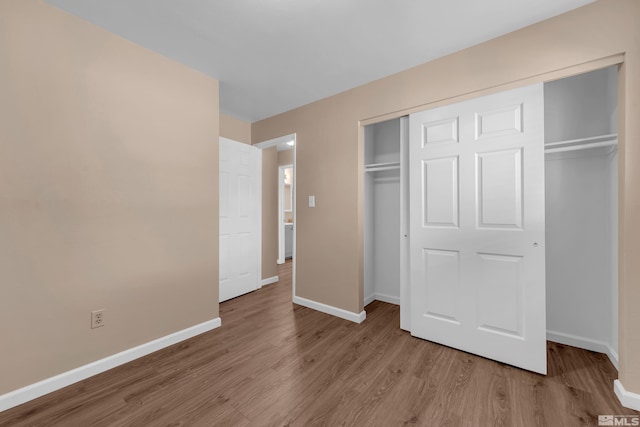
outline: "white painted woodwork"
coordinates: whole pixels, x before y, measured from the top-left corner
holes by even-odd
[[[500,108],[495,110],[476,113],[475,123],[476,127],[476,140],[508,135],[522,133],[522,104],[517,104]]]
[[[34,383],[8,393],[0,395],[0,412],[4,411],[66,387],[140,358],[196,336],[215,329],[221,326],[221,319],[218,317],[207,321],[164,336],[95,361]]]
[[[544,120],[542,84],[538,84],[410,115],[410,195],[411,331],[412,335],[540,373],[546,373],[544,190]]]
[[[479,227],[490,228],[504,228],[521,229],[523,218],[522,206],[523,202],[523,193],[522,148],[482,153],[476,153],[476,164],[477,202],[478,206],[477,213],[478,217],[477,222]]]
[[[458,117],[454,117],[435,121],[425,124],[422,129],[422,141],[423,147],[427,144],[447,143],[458,142]]]
[[[219,227],[220,241],[219,288],[219,302],[253,291],[259,287],[260,246],[261,197],[261,150],[255,147],[221,137],[219,152],[219,171],[220,177],[219,190]]]
[[[438,227],[457,227],[459,222],[458,189],[459,185],[458,178],[458,164],[459,158],[456,156],[427,160],[423,162],[423,174],[424,180],[425,196],[422,200],[423,226]]]
[[[400,237],[401,241],[400,246],[400,328],[409,332],[411,328],[411,315],[410,308],[411,304],[410,281],[410,267],[409,210],[410,199],[409,182],[409,116],[400,117],[400,223]]]

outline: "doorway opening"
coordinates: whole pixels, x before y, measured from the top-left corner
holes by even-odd
[[[295,295],[295,277],[296,265],[295,261],[296,247],[295,213],[296,199],[295,184],[296,180],[296,134],[290,134],[255,144],[255,147],[259,148],[265,152],[269,150],[271,154],[265,155],[268,160],[268,164],[264,164],[265,172],[263,183],[264,202],[263,207],[265,222],[263,222],[263,238],[262,257],[263,261],[262,280],[263,285],[278,282],[278,265],[284,264],[288,258],[291,262],[292,290],[292,295]],[[285,233],[289,239],[289,252],[285,246]],[[286,192],[287,198],[283,197]]]
[[[278,238],[278,264],[283,264],[289,259],[293,259],[293,248],[294,206],[293,202],[294,186],[294,181],[293,164],[287,164],[283,165],[279,165],[278,176],[278,213],[279,211],[278,227],[279,231]],[[283,163],[287,161],[292,150],[278,152],[279,164],[282,158]]]

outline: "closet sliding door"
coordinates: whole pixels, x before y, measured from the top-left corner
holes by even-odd
[[[536,372],[546,374],[544,148],[544,106],[542,84],[538,84],[410,115],[410,253],[411,331],[412,335]]]

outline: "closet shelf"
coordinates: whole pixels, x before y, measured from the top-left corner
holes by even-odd
[[[578,150],[617,145],[617,134],[607,134],[598,136],[569,140],[547,143],[545,143],[545,153],[552,153],[572,151]]]
[[[380,171],[400,169],[400,162],[386,162],[388,163],[383,163],[369,164],[365,165],[365,172],[375,172]]]

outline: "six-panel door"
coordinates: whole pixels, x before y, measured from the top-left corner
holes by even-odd
[[[546,373],[546,342],[544,240],[544,142],[543,87],[538,84],[413,114],[410,118],[410,199],[411,329],[413,335],[536,372]]]
[[[220,137],[219,190],[219,302],[224,301],[257,289],[259,285],[260,238],[259,233],[261,205],[260,206],[261,154],[259,149],[252,146]]]

